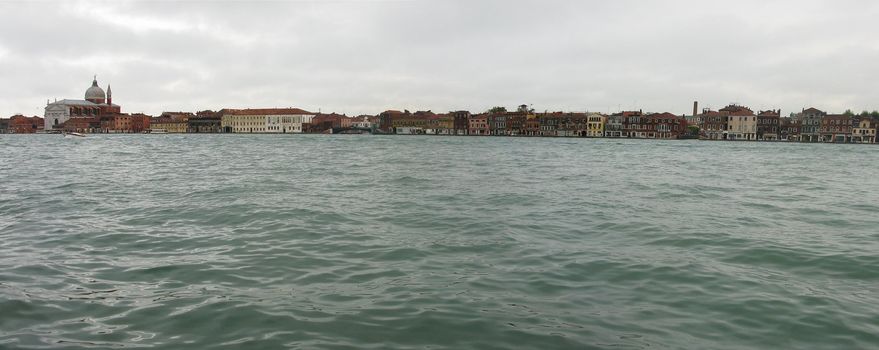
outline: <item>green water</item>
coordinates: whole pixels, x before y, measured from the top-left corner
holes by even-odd
[[[98,135],[74,139],[53,135],[3,135],[0,146],[0,349],[56,348],[265,349],[780,349],[784,348],[867,349],[879,346],[879,148],[871,146],[572,139],[368,136]]]

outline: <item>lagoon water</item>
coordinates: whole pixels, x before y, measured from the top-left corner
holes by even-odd
[[[875,146],[593,139],[291,135],[94,135],[82,139],[48,135],[0,135],[0,349],[50,348],[275,349],[720,349],[777,348],[876,349],[879,345],[879,151]]]

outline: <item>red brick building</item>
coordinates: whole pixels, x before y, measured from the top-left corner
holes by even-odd
[[[623,137],[634,138],[646,138],[646,135],[649,130],[646,125],[646,119],[642,111],[624,111],[620,113],[622,116]]]
[[[646,138],[669,139],[677,139],[688,133],[687,126],[687,122],[685,117],[667,113],[658,113],[646,115],[642,118],[646,131]]]
[[[453,129],[455,135],[467,135],[469,130],[469,119],[472,114],[468,111],[456,111],[451,113],[453,120]]]
[[[851,142],[853,123],[854,120],[852,116],[846,115],[826,115],[821,121],[819,131],[821,142],[838,143],[847,143]]]
[[[394,133],[394,120],[399,120],[399,119],[407,117],[406,113],[396,110],[388,110],[379,114],[376,119],[376,128],[378,132],[385,133]]]
[[[700,116],[701,123],[700,128],[700,137],[704,139],[715,140],[724,140],[726,137],[728,128],[729,114],[705,109]]]
[[[331,132],[331,130],[351,126],[351,118],[347,117],[347,116],[334,113],[329,114],[318,114],[313,117],[309,126],[306,132],[313,133],[318,133]]]
[[[10,118],[9,123],[8,129],[10,133],[23,134],[28,134],[35,133],[44,129],[44,119],[36,116],[32,117],[26,117],[22,115],[15,115]]]
[[[760,111],[757,116],[757,140],[775,141],[780,139],[780,131],[781,123],[780,110],[768,110],[766,111]]]

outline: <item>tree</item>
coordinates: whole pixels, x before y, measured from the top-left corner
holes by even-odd
[[[506,113],[507,111],[505,107],[499,106],[495,106],[497,107],[493,107],[487,112],[494,114],[502,113]]]
[[[689,127],[688,125],[689,134],[692,136],[698,136],[700,133],[700,129],[698,126],[694,125],[690,125]]]
[[[842,114],[845,116],[850,117],[854,116],[854,112],[850,109],[848,109]]]
[[[879,119],[879,111],[874,110],[870,115],[875,119]]]

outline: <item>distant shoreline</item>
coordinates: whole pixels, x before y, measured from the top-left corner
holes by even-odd
[[[877,145],[876,143],[850,142],[812,142],[777,140],[730,140],[699,138],[645,138],[611,137],[567,136],[535,135],[463,135],[441,134],[381,134],[359,133],[339,133],[335,134],[321,133],[287,133],[255,132],[253,133],[87,133],[88,136],[97,135],[118,136],[166,136],[170,135],[181,136],[230,136],[234,137],[241,136],[271,136],[288,137],[311,136],[381,136],[404,137],[454,137],[477,138],[520,138],[543,139],[579,139],[657,141],[700,141],[742,143],[767,143],[800,144]],[[7,135],[62,135],[61,133],[47,132],[40,133],[10,133],[0,134],[0,137]]]

